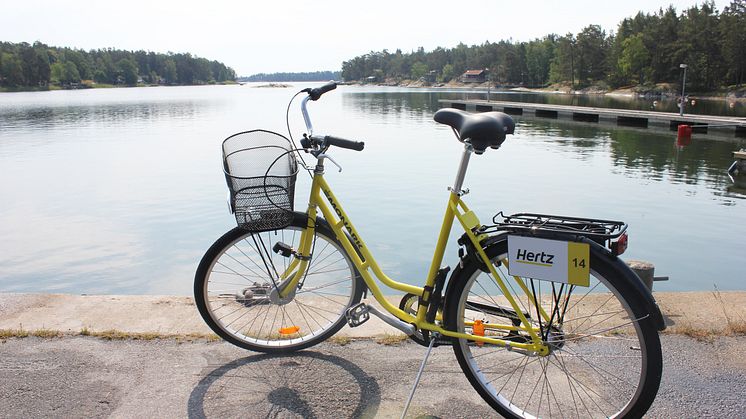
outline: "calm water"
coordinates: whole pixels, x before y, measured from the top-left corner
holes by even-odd
[[[226,204],[226,189],[221,170],[220,142],[231,133],[254,128],[272,129],[285,133],[285,109],[290,96],[305,85],[296,84],[293,89],[261,89],[248,86],[226,86],[116,89],[0,94],[0,291],[147,294],[191,294],[193,274],[205,249],[234,223]],[[670,282],[655,284],[661,290],[744,289],[743,239],[746,235],[746,186],[735,186],[725,173],[731,162],[730,152],[746,146],[745,140],[726,140],[695,135],[692,145],[677,149],[673,133],[520,118],[515,133],[501,149],[473,158],[465,186],[472,191],[465,199],[486,223],[499,209],[507,213],[527,211],[622,219],[630,224],[630,248],[624,257],[650,260],[656,264],[656,274],[671,276]],[[439,99],[459,97],[465,93],[376,88],[341,87],[310,107],[316,131],[367,141],[364,153],[338,149],[333,155],[345,170],[341,173],[330,170],[327,177],[364,239],[392,278],[418,284],[427,269],[461,148],[449,130],[431,121]],[[295,207],[303,210],[308,176],[300,176]],[[294,135],[303,131],[299,112],[290,113]],[[446,263],[456,264],[456,250],[449,248]]]

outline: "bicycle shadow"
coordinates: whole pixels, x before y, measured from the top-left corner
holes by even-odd
[[[207,372],[190,394],[188,402],[188,417],[196,419],[211,417],[263,417],[267,418],[295,416],[306,418],[329,417],[374,417],[381,402],[381,393],[377,381],[352,362],[336,356],[310,351],[302,351],[287,355],[260,354],[237,359]]]

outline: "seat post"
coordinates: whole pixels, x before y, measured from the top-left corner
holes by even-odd
[[[469,144],[465,144],[460,163],[454,184],[451,192],[456,194],[460,194],[462,189],[463,184],[471,155],[473,151],[473,147]]]

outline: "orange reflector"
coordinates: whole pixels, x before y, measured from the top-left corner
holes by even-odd
[[[484,336],[485,334],[485,329],[482,320],[475,320],[473,325],[472,328],[473,334],[477,336]],[[482,346],[484,342],[478,341],[476,343],[478,346]]]
[[[283,335],[288,335],[296,333],[300,330],[300,327],[296,326],[289,326],[291,327],[287,327],[281,328],[279,329],[279,333]]]

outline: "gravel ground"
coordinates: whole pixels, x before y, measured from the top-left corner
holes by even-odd
[[[410,342],[393,345],[382,345],[370,340],[355,341],[346,345],[326,343],[291,356],[275,357],[244,351],[222,342],[179,342],[171,340],[134,341],[111,341],[81,336],[57,338],[12,338],[0,342],[0,416],[8,418],[46,417],[246,417],[287,418],[399,417],[425,349]],[[746,418],[746,337],[724,337],[707,343],[682,336],[663,335],[664,375],[659,394],[647,417],[660,418]],[[460,371],[450,348],[441,347],[434,350],[409,412],[409,417],[480,418],[495,416],[472,390]]]

